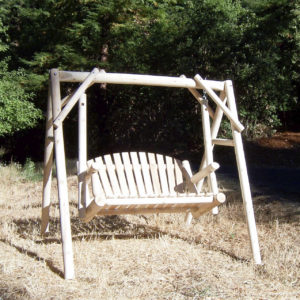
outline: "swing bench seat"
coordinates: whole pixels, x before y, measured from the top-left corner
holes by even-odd
[[[193,176],[191,170],[190,165],[188,161],[181,161],[171,157],[159,154],[140,152],[124,152],[101,156],[91,160],[87,161],[85,171],[79,173],[79,190],[82,207],[80,214],[81,219],[86,222],[90,221],[94,216],[99,215],[141,214],[152,213],[177,213],[181,212],[192,213],[192,217],[197,217],[204,213],[221,204],[225,201],[225,196],[222,192],[215,195],[212,193],[199,192],[196,185],[198,181],[202,180],[220,166],[214,162]]]

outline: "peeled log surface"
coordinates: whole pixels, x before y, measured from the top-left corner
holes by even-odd
[[[162,86],[184,88],[194,88],[201,89],[203,88],[192,79],[176,77],[159,76],[147,75],[131,74],[113,73],[98,73],[94,80],[94,83],[124,84],[125,85],[135,85],[158,86]],[[59,73],[61,82],[83,82],[89,74],[89,72],[82,72],[60,71]],[[212,89],[218,91],[224,90],[224,81],[219,81],[205,80],[205,83]]]
[[[226,198],[225,194],[221,193],[219,193],[214,197],[213,202],[209,203],[204,203],[200,206],[198,210],[194,212],[192,210],[192,214],[194,218],[197,218],[203,214],[207,212],[212,210],[213,208],[218,206],[225,202]]]
[[[220,166],[218,163],[214,162],[212,163],[192,176],[191,181],[192,183],[196,184],[201,180],[207,176],[211,173],[217,170]]]
[[[89,222],[95,215],[111,215],[134,214],[161,213],[179,213],[191,211],[194,217],[198,217],[206,212],[210,211],[212,208],[224,203],[226,198],[223,193],[220,193],[214,196],[201,196],[174,198],[161,198],[121,199],[106,199],[102,197],[96,197],[86,209],[86,216],[81,219],[85,222]]]

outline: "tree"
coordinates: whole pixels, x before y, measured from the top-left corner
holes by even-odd
[[[34,127],[41,118],[41,111],[35,107],[34,103],[30,101],[33,98],[34,94],[27,91],[25,87],[27,76],[24,70],[21,69],[17,70],[9,70],[8,65],[10,58],[7,53],[9,49],[9,37],[7,33],[7,27],[3,25],[1,17],[0,20],[0,53],[1,57],[0,66],[0,136],[12,135],[21,130]],[[4,8],[0,12],[5,13]]]
[[[96,66],[111,72],[142,73],[178,76],[182,74],[191,77],[198,73],[209,79],[223,80],[233,79],[241,120],[246,126],[246,134],[250,136],[280,126],[279,113],[297,107],[299,92],[299,0],[238,1],[226,0],[104,0],[100,1],[84,0],[17,0],[13,1],[1,0],[2,19],[7,37],[5,56],[12,57],[5,62],[8,71],[21,69],[30,91],[35,93],[34,103],[45,111],[48,71],[52,67],[68,70],[88,71]],[[104,89],[97,85],[89,90],[89,121],[97,125],[89,130],[95,151],[110,151],[112,147],[142,147],[146,144],[155,144],[164,148],[184,147],[179,141],[184,140],[187,148],[192,148],[201,143],[201,126],[198,103],[186,91],[109,85]],[[74,112],[65,124],[66,138],[76,140]],[[65,96],[69,91],[63,86],[61,91]],[[20,84],[25,93],[29,92]]]

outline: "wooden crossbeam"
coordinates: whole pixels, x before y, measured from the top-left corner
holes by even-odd
[[[183,88],[203,88],[196,83],[193,79],[187,78],[173,77],[163,76],[143,75],[133,74],[111,73],[98,73],[94,80],[94,83],[122,84],[127,85],[133,85],[156,86],[161,86]],[[59,73],[61,82],[82,82],[86,79],[89,74],[88,72],[82,72],[60,71]],[[206,84],[212,89],[216,91],[220,91],[224,90],[224,82],[222,81],[205,80]]]
[[[215,145],[229,146],[234,147],[234,143],[233,140],[229,139],[223,139],[217,138],[219,139],[212,139],[212,143]]]

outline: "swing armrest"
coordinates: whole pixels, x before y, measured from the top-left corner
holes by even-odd
[[[211,173],[217,170],[220,166],[218,163],[214,162],[210,164],[203,169],[198,172],[191,177],[191,179],[190,179],[193,184],[196,184],[201,180],[207,176]]]
[[[88,163],[86,173],[85,171],[85,175],[86,179],[88,179],[95,173],[96,173],[102,169],[103,169],[103,166],[101,166],[96,162],[91,162],[93,163]]]

